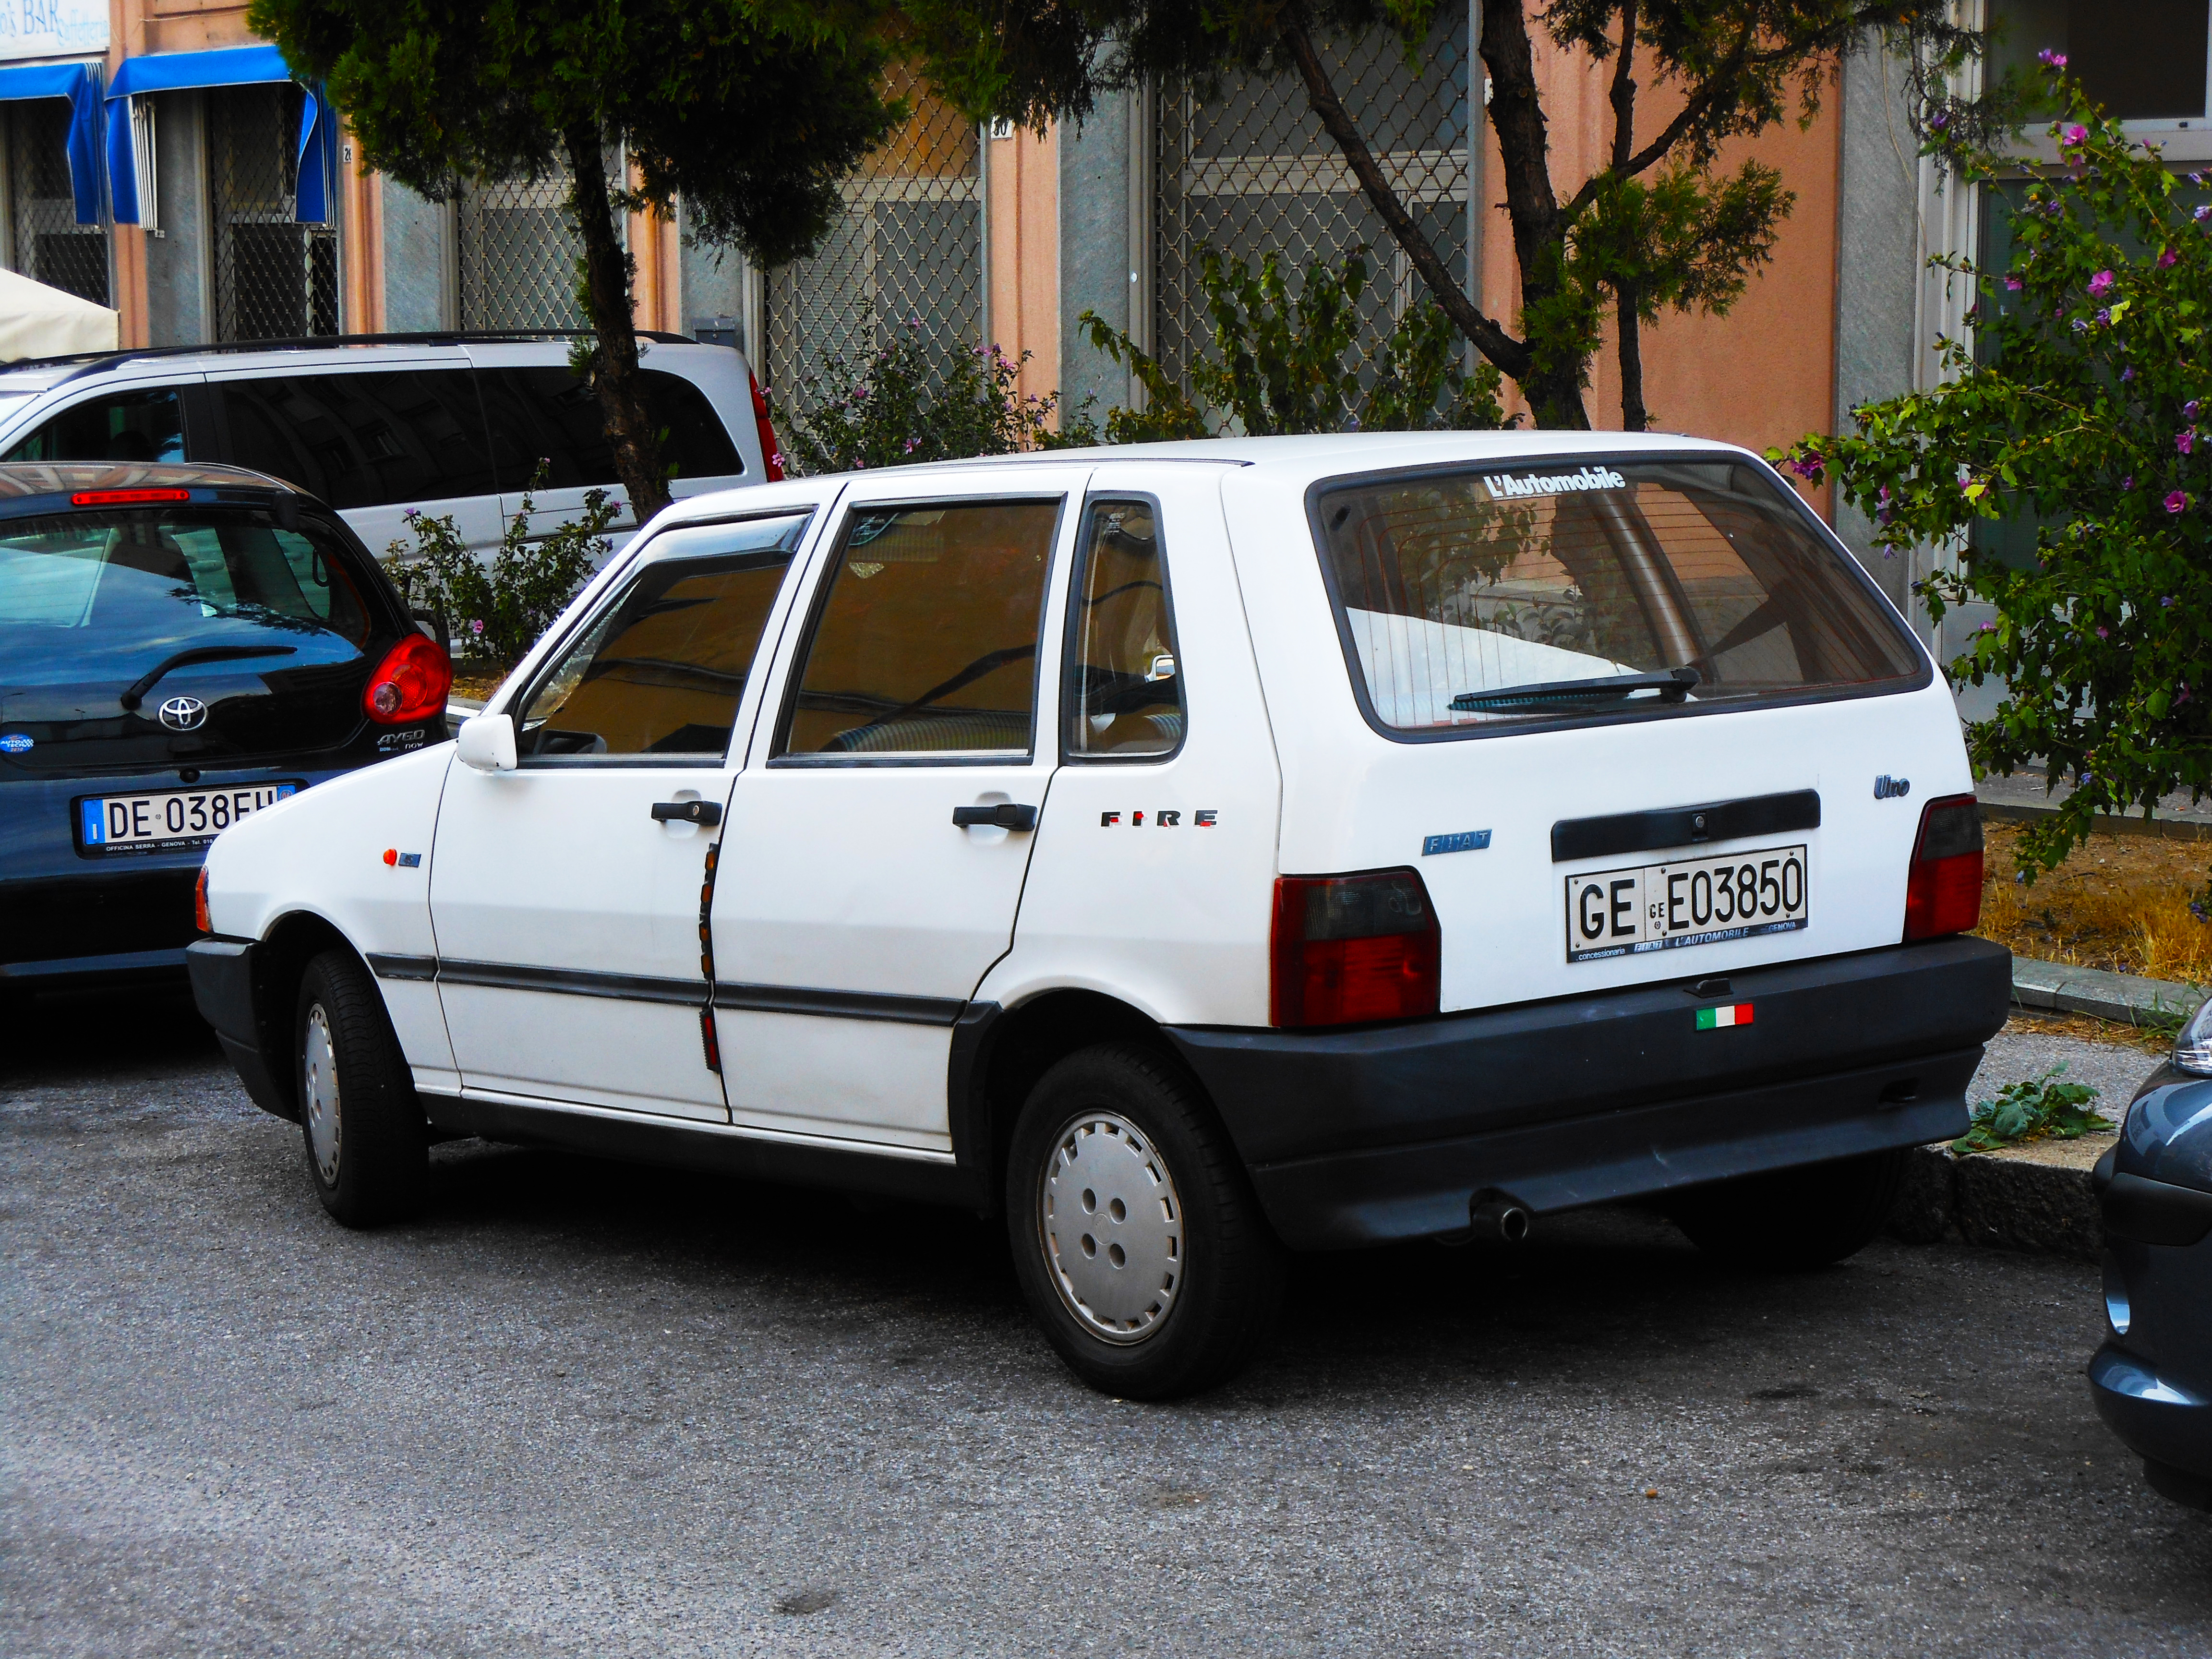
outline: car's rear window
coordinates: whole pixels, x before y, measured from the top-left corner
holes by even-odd
[[[295,665],[338,662],[358,657],[374,622],[335,533],[310,519],[284,528],[262,512],[181,507],[89,512],[0,520],[0,684],[57,684],[114,678],[127,683],[174,651],[232,645],[283,647]]]
[[[1758,468],[1725,461],[1565,461],[1364,481],[1322,492],[1316,500],[1318,539],[1353,672],[1376,723],[1407,733],[1522,729],[1532,721],[1617,718],[1653,709],[1904,688],[1922,680],[1925,665],[1893,613],[1802,519],[1796,504]]]

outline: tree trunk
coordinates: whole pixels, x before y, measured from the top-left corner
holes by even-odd
[[[1644,404],[1640,345],[1640,292],[1633,283],[1617,286],[1614,289],[1623,430],[1640,433],[1649,428],[1650,416]],[[1615,117],[1611,164],[1615,172],[1626,173],[1633,160],[1634,105],[1637,86],[1632,76],[1639,0],[1623,0],[1620,40],[1609,99]]]
[[[658,434],[645,399],[632,311],[631,264],[614,224],[599,130],[595,124],[578,124],[562,134],[574,178],[572,204],[584,246],[584,301],[598,340],[592,356],[592,379],[620,481],[628,493],[636,521],[641,525],[671,501],[663,471]]]
[[[1644,404],[1640,348],[1640,319],[1638,313],[1638,296],[1632,289],[1616,289],[1616,309],[1618,323],[1618,355],[1621,381],[1621,406],[1624,431],[1640,432],[1649,429],[1650,416]]]

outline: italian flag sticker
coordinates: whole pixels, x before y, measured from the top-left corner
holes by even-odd
[[[1747,1003],[1699,1009],[1696,1011],[1697,1029],[1700,1030],[1747,1025],[1753,1022],[1753,1005]]]

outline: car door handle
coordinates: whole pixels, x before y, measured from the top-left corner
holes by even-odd
[[[718,825],[722,817],[722,808],[717,804],[705,799],[654,803],[651,808],[651,817],[655,822],[690,823],[708,827]]]
[[[1034,830],[1039,816],[1036,806],[1004,802],[996,805],[955,807],[951,819],[956,827],[997,827],[1012,830]]]

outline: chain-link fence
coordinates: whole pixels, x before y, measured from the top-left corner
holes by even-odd
[[[571,173],[562,166],[538,179],[510,180],[466,189],[455,207],[458,322],[462,328],[507,330],[579,329],[589,326],[578,293],[581,240],[567,210]]]
[[[339,330],[337,239],[334,228],[295,222],[302,88],[293,83],[228,88],[208,94],[209,187],[214,234],[213,277],[217,341],[227,342],[335,335]]]
[[[1155,354],[1170,374],[1181,379],[1212,336],[1199,281],[1200,248],[1209,246],[1257,269],[1267,252],[1275,253],[1295,293],[1298,274],[1316,258],[1334,264],[1364,244],[1373,280],[1363,304],[1364,326],[1384,331],[1423,290],[1420,280],[1366,198],[1339,149],[1312,112],[1303,80],[1291,71],[1276,76],[1228,76],[1206,97],[1188,85],[1159,90],[1155,149],[1154,333]],[[1316,43],[1334,86],[1410,214],[1456,276],[1466,273],[1470,243],[1469,65],[1468,15],[1463,9],[1446,15],[1413,64],[1387,30],[1355,46]]]
[[[847,210],[825,236],[815,256],[768,272],[764,299],[765,371],[769,384],[785,403],[805,407],[805,380],[836,358],[855,359],[889,340],[890,331],[919,323],[934,362],[948,364],[953,353],[981,344],[986,326],[981,159],[979,129],[903,73],[890,89],[913,100],[914,115],[844,185]]]
[[[59,99],[34,99],[0,106],[6,121],[12,268],[36,281],[104,306],[111,304],[107,229],[106,224],[78,225],[66,149],[70,117],[70,104]]]

